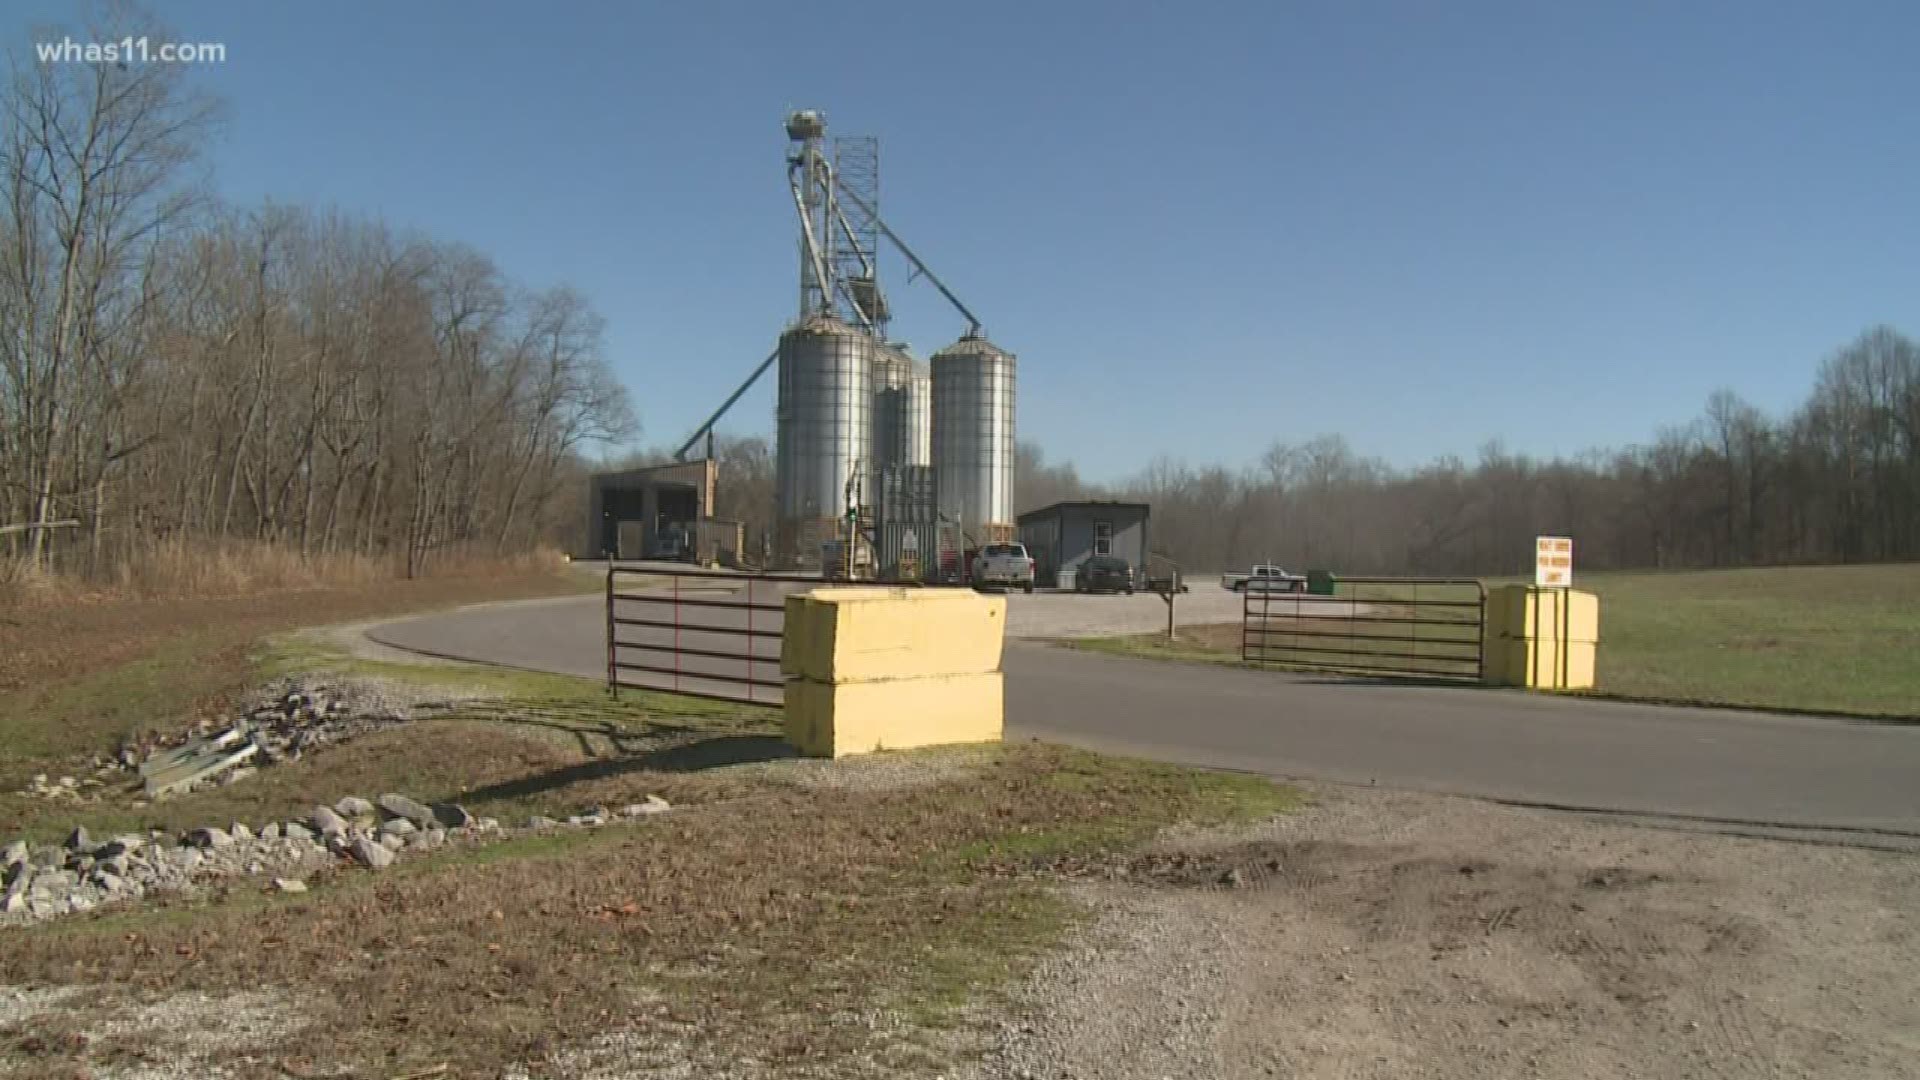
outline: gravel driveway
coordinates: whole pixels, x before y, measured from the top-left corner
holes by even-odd
[[[1008,593],[1008,635],[1021,638],[1053,638],[1127,635],[1165,630],[1167,615],[1166,603],[1160,596],[1148,593],[1083,595],[1070,592],[1038,592],[1031,595]],[[1175,621],[1182,626],[1241,622],[1244,595],[1224,589],[1214,580],[1195,579],[1189,592],[1175,597]],[[1348,614],[1366,606],[1332,598],[1288,595],[1284,601],[1275,598],[1274,611],[1297,608],[1327,615]]]
[[[1318,806],[1245,833],[1177,843],[1191,858],[1167,860],[1176,883],[1086,886],[1086,894],[1107,913],[1072,949],[1051,958],[1023,990],[1020,1013],[997,1024],[975,1078],[1134,1080],[1187,1077],[1401,1078],[1890,1078],[1920,1075],[1920,927],[1920,857],[1865,850],[1633,828],[1467,800],[1349,788],[1318,788]]]

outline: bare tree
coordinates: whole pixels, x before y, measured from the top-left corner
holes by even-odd
[[[80,500],[82,428],[99,420],[84,410],[113,410],[117,400],[87,377],[127,361],[138,322],[127,310],[140,304],[138,269],[150,246],[193,205],[188,173],[215,112],[214,102],[189,88],[178,65],[49,64],[15,55],[4,100],[5,134],[0,146],[0,182],[7,205],[5,267],[0,276],[0,329],[4,329],[4,399],[15,431],[7,479],[11,501],[24,497],[32,524],[44,526]],[[90,29],[95,40],[117,39],[145,24],[130,9],[114,9]],[[28,533],[30,563],[38,569],[47,565],[48,532],[38,527]]]
[[[1535,534],[1574,535],[1582,566],[1598,569],[1640,567],[1670,568],[1920,558],[1920,346],[1890,328],[1876,327],[1823,362],[1806,405],[1787,418],[1771,419],[1730,391],[1714,393],[1697,422],[1663,429],[1646,445],[1547,461],[1533,460],[1490,441],[1472,466],[1452,458],[1415,470],[1396,470],[1356,454],[1335,435],[1273,446],[1243,475],[1159,458],[1115,492],[1152,502],[1158,543],[1192,568],[1269,558],[1301,567],[1322,566],[1351,573],[1524,574]],[[1020,458],[1023,506],[1035,502],[1050,470],[1037,447],[1025,447]]]

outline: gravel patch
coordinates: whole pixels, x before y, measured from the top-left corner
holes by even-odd
[[[210,1062],[209,1058],[271,1044],[302,1028],[298,1002],[281,992],[260,991],[223,996],[183,992],[143,1004],[131,1013],[123,1012],[99,1025],[98,1037],[139,1043],[165,1059],[164,1064],[144,1063],[123,1069],[110,1067],[97,1073],[101,1080],[188,1080],[192,1078],[257,1074],[257,1062],[243,1058],[233,1071]]]
[[[915,1049],[915,1033],[905,1018],[886,1012],[840,1013],[833,1018],[837,1027],[865,1036],[866,1047],[850,1054],[838,1054],[813,1062],[761,1060],[758,1047],[736,1043],[720,1047],[702,1043],[699,1025],[654,1021],[648,1030],[622,1029],[594,1039],[589,1045],[564,1049],[548,1058],[545,1075],[564,1076],[574,1080],[891,1080],[896,1077],[925,1075],[926,1054]],[[535,1074],[518,1069],[505,1073],[505,1080],[534,1080]],[[641,1011],[661,1006],[643,1001]]]
[[[1018,639],[1045,639],[1118,636],[1164,632],[1167,620],[1166,602],[1156,594],[1079,594],[1071,592],[1038,592],[1031,595],[1008,593],[1007,636]],[[1177,626],[1237,624],[1243,620],[1245,596],[1220,587],[1217,574],[1208,580],[1191,579],[1189,592],[1176,596],[1175,619]],[[1326,617],[1342,617],[1365,613],[1371,607],[1347,599],[1291,594],[1273,595],[1270,610],[1275,617],[1298,610]]]
[[[75,996],[113,991],[104,987],[68,987],[40,990],[0,987],[0,1025],[16,1025],[31,1032],[38,1026],[64,1025],[78,1031],[89,1044],[109,1043],[138,1048],[143,1061],[99,1066],[86,1072],[59,1075],[83,1075],[100,1080],[188,1080],[258,1075],[260,1062],[246,1056],[244,1051],[285,1038],[303,1026],[300,1004],[283,992],[265,991],[216,996],[189,991],[145,1000],[124,999],[98,1002],[99,1007],[76,1011],[65,1006]],[[228,1058],[240,1051],[242,1055],[230,1066],[212,1061],[215,1057]],[[0,1073],[16,1076],[1,1062]]]
[[[1011,1017],[990,1025],[966,1078],[1159,1080],[1164,1077],[1596,1077],[1911,1077],[1920,1009],[1911,989],[1920,958],[1920,860],[1909,855],[1627,827],[1440,797],[1322,788],[1319,806],[1234,834],[1187,835],[1076,890],[1100,915],[1068,950],[1050,957],[1019,990]]]
[[[63,986],[35,989],[12,987],[0,987],[0,1026],[14,1025],[47,1014],[76,996],[87,992],[85,987]]]
[[[1166,602],[1156,594],[1080,594],[1069,592],[1037,592],[1031,595],[1008,593],[1007,636],[1015,638],[1058,638],[1149,633],[1166,628]],[[1191,581],[1190,592],[1177,595],[1175,607],[1177,625],[1207,624],[1239,621],[1242,615],[1242,596],[1221,588],[1215,581]]]

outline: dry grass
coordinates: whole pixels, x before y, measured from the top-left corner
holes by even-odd
[[[1280,811],[1291,796],[1263,781],[1132,762],[1030,744],[971,759],[973,776],[914,788],[877,791],[779,783],[779,771],[759,768],[753,791],[642,824],[521,838],[408,863],[378,875],[343,869],[300,898],[274,898],[251,890],[145,911],[48,924],[14,934],[0,963],[0,982],[115,986],[117,995],[271,988],[301,1002],[308,1025],[253,1050],[263,1076],[283,1063],[298,1073],[342,1069],[386,1075],[453,1060],[460,1076],[494,1075],[517,1062],[545,1075],[569,1075],[564,1054],[616,1031],[637,1032],[693,1057],[754,1058],[777,1074],[892,1075],[931,1070],[938,1062],[893,1038],[898,1029],[853,1021],[877,1009],[925,1021],[1016,973],[1071,922],[1072,911],[1032,873],[1065,856],[1093,857],[1138,843],[1173,821],[1217,822]],[[684,777],[640,768],[619,781],[639,788],[725,782],[730,769]],[[599,778],[561,785],[569,800],[601,795]],[[74,1066],[91,1061],[84,1046],[52,1052]]]
[[[353,553],[304,554],[295,547],[258,541],[172,538],[150,542],[135,557],[118,559],[97,575],[34,572],[21,561],[0,559],[0,608],[25,610],[82,602],[231,598],[334,587],[349,587],[402,578],[403,565],[396,556],[370,556]],[[437,552],[418,576],[428,578],[512,577],[561,572],[566,559],[551,548],[501,557],[478,549],[455,548]]]
[[[0,609],[0,732],[0,792],[11,792],[31,773],[58,770],[115,748],[120,740],[143,729],[165,730],[224,709],[256,679],[255,660],[262,638],[303,626],[394,616],[474,602],[561,594],[592,586],[591,580],[576,573],[528,573],[508,576],[385,581],[356,586],[189,600],[103,601]],[[0,832],[7,826],[5,797],[0,795]]]

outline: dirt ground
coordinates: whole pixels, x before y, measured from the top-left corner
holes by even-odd
[[[1626,827],[1466,800],[1340,788],[1315,788],[1315,807],[1227,837],[1190,838],[1128,868],[1129,883],[1091,882],[1082,893],[1106,913],[1070,950],[1056,954],[1020,989],[1014,1018],[1000,1022],[971,1078],[1131,1080],[1168,1077],[1421,1078],[1888,1078],[1920,1076],[1920,858],[1872,851]]]

